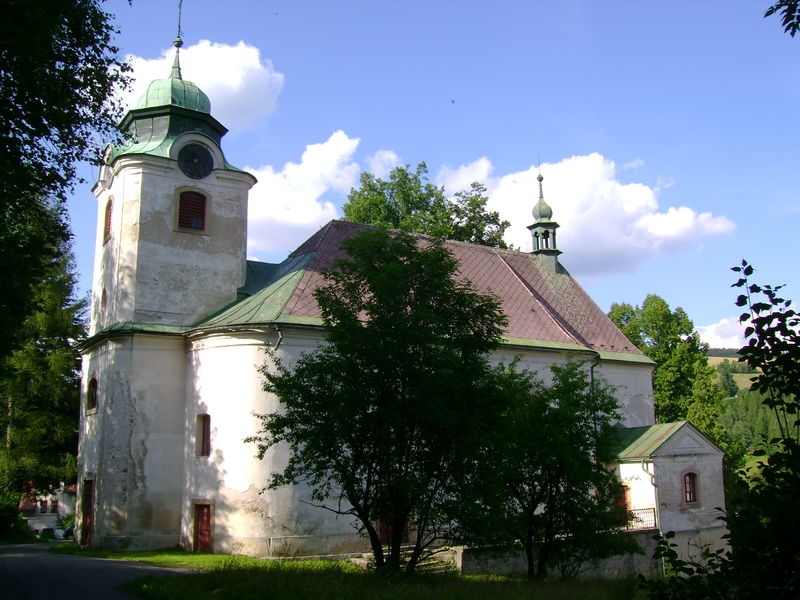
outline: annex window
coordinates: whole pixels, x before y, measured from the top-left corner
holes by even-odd
[[[692,472],[684,474],[684,503],[697,503],[698,494],[697,493],[697,474]]]
[[[200,230],[205,229],[206,212],[206,197],[202,194],[192,191],[189,191],[180,193],[179,199],[178,226],[181,228]]]
[[[113,205],[113,198],[110,198],[107,203],[105,207],[104,222],[104,226],[103,243],[107,242],[111,236],[112,217]]]
[[[206,414],[197,415],[196,456],[210,456],[210,435],[211,431],[210,424],[210,415]]]
[[[90,380],[87,388],[86,403],[86,410],[91,411],[97,409],[98,391],[98,384],[97,379],[93,377]]]

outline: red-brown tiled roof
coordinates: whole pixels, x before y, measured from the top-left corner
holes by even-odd
[[[450,241],[444,244],[460,262],[459,276],[471,280],[480,293],[491,293],[499,297],[509,320],[506,338],[562,344],[573,344],[599,351],[642,355],[641,351],[628,340],[567,272],[554,273],[533,254]],[[341,247],[341,242],[369,226],[339,221],[331,221],[292,253],[292,257],[315,253],[293,294],[282,310],[283,316],[320,317],[320,312],[312,292],[323,283],[321,271],[338,259],[346,256]],[[419,235],[419,239],[424,242],[429,238]]]

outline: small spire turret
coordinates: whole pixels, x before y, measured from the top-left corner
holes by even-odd
[[[539,195],[538,202],[533,206],[532,215],[535,220],[534,224],[528,226],[532,236],[532,252],[540,258],[554,273],[559,271],[558,255],[562,253],[556,246],[556,229],[560,226],[552,218],[553,213],[552,209],[544,199],[542,182],[544,177],[539,172],[537,179],[539,186]]]

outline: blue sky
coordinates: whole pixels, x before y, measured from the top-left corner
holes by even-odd
[[[783,34],[776,18],[762,19],[768,1],[649,2],[580,0],[538,1],[306,1],[184,0],[182,73],[210,95],[213,114],[231,130],[222,143],[228,161],[252,171],[259,179],[250,200],[249,254],[262,260],[278,261],[327,220],[340,216],[343,202],[362,169],[385,174],[393,165],[426,161],[432,180],[453,193],[477,179],[488,186],[491,206],[513,223],[507,240],[529,251],[528,223],[536,195],[536,164],[540,156],[545,195],[558,221],[562,261],[605,311],[614,302],[640,303],[649,292],[661,295],[673,306],[682,306],[712,345],[736,346],[734,277],[728,268],[746,258],[756,266],[758,281],[787,284],[787,295],[797,298],[800,205],[796,109],[800,95],[800,41]],[[177,0],[107,0],[106,5],[121,31],[116,43],[131,60],[140,85],[167,75],[176,27]],[[82,289],[90,288],[97,206],[87,184],[77,188],[70,209]]]

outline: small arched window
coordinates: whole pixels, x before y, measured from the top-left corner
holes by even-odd
[[[192,191],[181,192],[179,197],[178,226],[181,228],[200,230],[205,229],[206,212],[206,198],[203,194]]]
[[[684,474],[684,502],[688,504],[692,503],[697,503],[698,494],[697,491],[697,474],[692,472]]]
[[[98,383],[96,378],[92,377],[89,382],[87,389],[86,402],[86,410],[91,411],[96,409],[98,404]]]
[[[112,217],[113,207],[113,198],[109,198],[105,208],[104,223],[104,228],[103,243],[107,242],[111,236]]]

